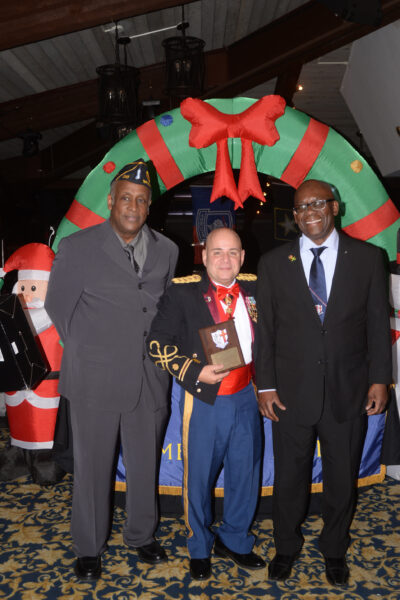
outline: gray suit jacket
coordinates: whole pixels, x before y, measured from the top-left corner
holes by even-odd
[[[64,344],[64,351],[58,392],[73,402],[78,402],[94,408],[123,412],[133,410],[144,390],[153,410],[165,406],[168,375],[155,367],[146,356],[145,340],[156,311],[157,302],[169,284],[174,273],[178,252],[176,245],[164,236],[147,228],[149,239],[146,258],[141,279],[136,274],[110,224],[108,220],[100,225],[87,228],[63,239],[53,264],[45,306]]]

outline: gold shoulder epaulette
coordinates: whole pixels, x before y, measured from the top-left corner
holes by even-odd
[[[237,275],[237,279],[240,281],[255,281],[257,280],[257,276],[255,274],[247,273],[241,273]]]
[[[201,281],[201,276],[196,274],[192,274],[194,275],[189,275],[181,277],[176,277],[172,279],[172,282],[177,284],[184,283],[188,283],[197,282]]]

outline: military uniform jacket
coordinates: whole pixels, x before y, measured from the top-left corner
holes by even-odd
[[[164,236],[147,228],[149,239],[146,258],[141,278],[134,270],[108,220],[99,225],[87,228],[61,240],[51,273],[45,306],[64,344],[64,349],[60,377],[59,392],[72,402],[79,402],[96,409],[123,412],[134,410],[142,392],[144,377],[147,383],[146,389],[150,388],[147,400],[153,410],[166,405],[167,374],[161,372],[147,359],[145,342],[159,299],[172,279],[178,254],[177,246]]]
[[[148,352],[151,359],[157,366],[173,375],[181,386],[191,394],[209,404],[213,404],[218,393],[220,384],[212,385],[197,381],[201,370],[207,363],[198,331],[201,328],[213,325],[217,321],[213,320],[211,304],[216,301],[211,291],[213,285],[206,274],[201,277],[196,275],[174,280],[160,301],[157,314],[153,321],[147,341]],[[253,348],[253,360],[256,346],[256,326],[257,316],[255,302],[255,275],[239,275],[237,279],[251,320],[253,324],[254,337]]]
[[[299,240],[281,246],[263,255],[259,263],[257,292],[259,319],[259,343],[256,367],[257,389],[276,389],[282,402],[294,411],[297,421],[304,424],[314,424],[320,416],[324,399],[330,402],[337,422],[341,422],[354,418],[364,410],[369,385],[373,383],[391,384],[391,347],[386,273],[382,252],[379,248],[340,233],[337,260],[325,316],[323,324],[319,319],[309,291],[299,251]]]

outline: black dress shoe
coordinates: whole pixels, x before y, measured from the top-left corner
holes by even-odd
[[[204,580],[208,579],[211,575],[211,562],[209,558],[203,559],[190,559],[190,574],[193,579],[200,580]]]
[[[298,555],[285,555],[277,553],[269,564],[268,569],[268,573],[269,579],[283,581],[287,579],[290,575],[292,566],[294,562]]]
[[[331,558],[325,557],[326,575],[328,582],[332,585],[338,586],[347,584],[349,579],[349,569],[347,565],[345,557],[335,558]]]
[[[167,560],[167,556],[164,550],[161,546],[158,541],[155,540],[149,544],[136,548],[138,555],[140,560],[152,564],[156,564]]]
[[[79,557],[76,562],[74,568],[75,573],[78,578],[88,581],[93,580],[98,580],[101,574],[101,556],[89,556],[87,557]]]
[[[217,537],[215,541],[214,552],[217,556],[222,557],[227,557],[232,559],[236,563],[240,566],[245,568],[252,569],[260,569],[266,566],[266,564],[264,560],[253,552],[248,553],[244,554],[237,553],[231,550]]]

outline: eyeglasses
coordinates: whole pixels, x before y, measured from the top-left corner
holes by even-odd
[[[327,199],[320,199],[312,201],[308,203],[301,204],[294,206],[293,211],[296,214],[300,214],[305,212],[308,208],[312,208],[314,210],[319,210],[317,211],[323,210],[328,202],[332,202],[336,200],[333,198],[329,198]]]

